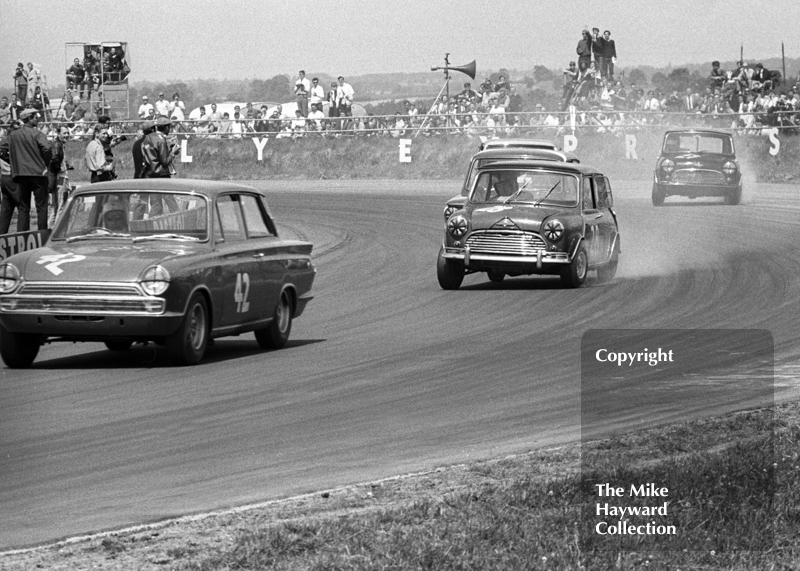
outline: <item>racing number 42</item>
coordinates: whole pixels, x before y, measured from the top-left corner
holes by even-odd
[[[234,295],[234,299],[237,305],[236,313],[244,313],[249,311],[249,301],[247,301],[250,287],[250,279],[248,273],[237,273],[235,290]]]

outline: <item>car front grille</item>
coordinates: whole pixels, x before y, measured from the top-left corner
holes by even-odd
[[[48,283],[25,283],[19,292],[20,295],[71,296],[142,296],[143,294],[139,288],[133,284],[85,283],[76,282],[62,283]]]
[[[17,293],[0,297],[0,310],[9,313],[39,314],[68,316],[87,315],[159,315],[165,312],[165,299],[146,296],[135,284],[66,282],[60,283],[35,282],[24,284]]]
[[[537,255],[538,251],[546,248],[543,240],[537,233],[520,231],[504,231],[490,230],[488,231],[477,231],[470,235],[466,242],[466,246],[474,253],[482,253],[504,255],[533,256]]]
[[[721,185],[726,183],[724,175],[720,172],[709,170],[702,170],[683,169],[676,170],[672,178],[673,182],[681,184],[693,184],[716,185]]]

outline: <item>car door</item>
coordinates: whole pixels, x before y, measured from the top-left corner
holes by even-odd
[[[602,175],[596,175],[593,177],[594,189],[594,194],[596,209],[602,216],[596,220],[599,234],[599,261],[607,260],[611,254],[611,250],[617,233],[617,223],[612,209],[613,203],[608,179]]]
[[[218,196],[215,205],[216,225],[218,229],[215,247],[218,259],[222,296],[222,310],[219,320],[220,327],[231,327],[266,318],[264,301],[261,295],[255,294],[259,289],[260,274],[261,268],[259,263],[261,259],[257,241],[248,240],[247,229],[238,192]]]
[[[286,274],[289,261],[283,242],[279,239],[274,225],[260,197],[256,194],[242,193],[240,199],[247,235],[250,250],[256,262],[256,270],[251,277],[251,289],[259,298],[261,315],[268,317],[273,315]]]
[[[585,229],[584,238],[584,247],[586,250],[590,265],[596,264],[601,258],[600,224],[604,216],[602,212],[596,208],[594,190],[593,177],[585,175],[582,179],[582,215]]]

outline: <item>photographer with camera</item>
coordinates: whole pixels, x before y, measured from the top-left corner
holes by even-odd
[[[24,63],[19,62],[15,71],[14,77],[17,99],[24,105],[27,99],[28,85],[28,73],[23,64]]]
[[[170,120],[164,117],[160,117],[155,121],[156,130],[145,137],[142,143],[142,148],[144,167],[141,178],[170,178],[175,172],[172,163],[176,155],[180,153],[180,148],[176,139],[169,138],[171,124]]]

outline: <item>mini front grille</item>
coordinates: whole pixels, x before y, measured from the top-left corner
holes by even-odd
[[[723,174],[717,171],[705,170],[698,170],[683,169],[675,171],[672,182],[684,184],[706,184],[710,185],[721,184],[725,184],[725,179]]]
[[[533,232],[515,231],[503,231],[491,230],[482,232],[475,232],[466,240],[466,245],[474,253],[487,253],[502,255],[535,256],[539,250],[544,250],[546,246],[541,236]]]

